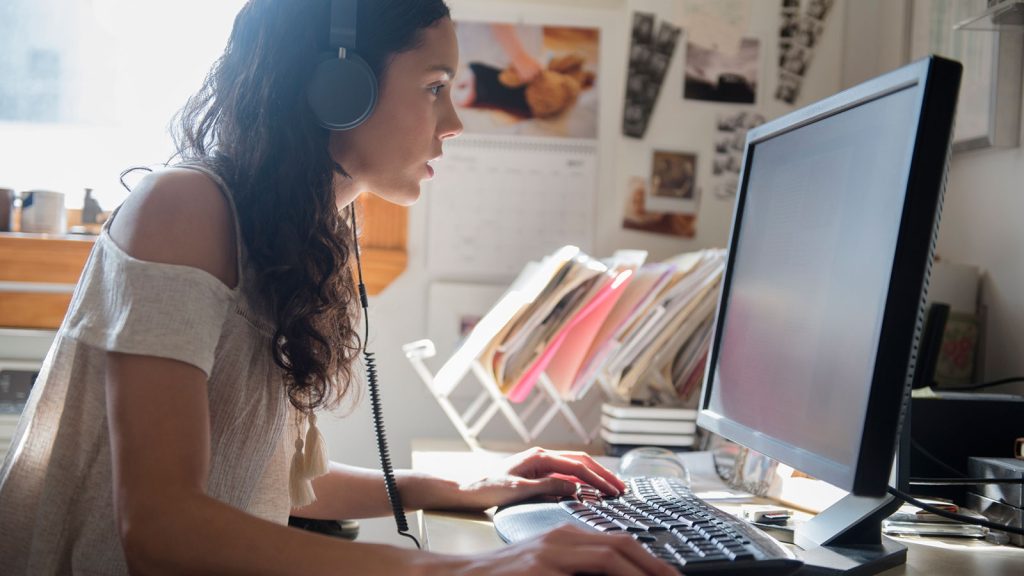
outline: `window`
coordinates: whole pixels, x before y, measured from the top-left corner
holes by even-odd
[[[174,151],[168,128],[173,115],[199,87],[209,68],[222,51],[242,0],[5,0],[0,3],[0,185],[20,190],[51,189],[66,193],[68,207],[81,207],[84,187],[92,188],[105,211],[121,202],[126,194],[117,177],[128,166],[157,164],[166,161]]]

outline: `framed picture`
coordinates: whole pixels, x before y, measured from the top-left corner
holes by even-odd
[[[964,65],[958,102],[953,150],[958,151],[990,147],[1015,147],[1019,142],[1021,107],[1021,62],[1024,45],[1021,33],[1003,33],[992,30],[954,30],[955,25],[985,12],[987,8],[987,0],[912,0],[911,6],[908,52],[911,61],[933,53],[956,60]]]
[[[973,314],[962,312],[951,312],[944,328],[934,378],[938,388],[954,388],[967,386],[976,381],[975,377],[978,354],[979,337],[981,330],[978,318]]]
[[[696,187],[697,157],[696,153],[655,150],[652,153],[650,186],[645,199],[645,207],[652,211],[679,214],[695,214],[697,210],[697,192]]]

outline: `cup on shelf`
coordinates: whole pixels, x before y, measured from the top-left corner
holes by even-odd
[[[13,230],[13,224],[14,204],[15,194],[14,190],[6,188],[0,188],[0,232],[7,232]]]
[[[44,190],[33,190],[22,193],[21,212],[21,232],[43,233],[50,234],[67,234],[67,216],[65,208],[65,195],[59,192]]]

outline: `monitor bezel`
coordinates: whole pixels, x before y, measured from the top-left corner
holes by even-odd
[[[702,390],[697,425],[859,496],[879,496],[885,493],[897,444],[897,435],[911,387],[938,224],[948,162],[961,64],[932,55],[752,129],[748,131],[730,234],[729,252],[719,297],[713,337]],[[889,285],[858,453],[852,469],[825,465],[828,459],[755,431],[710,410],[710,398],[716,379],[723,326],[735,259],[733,247],[737,245],[743,219],[749,176],[748,167],[758,144],[871,101],[919,86],[918,122]]]

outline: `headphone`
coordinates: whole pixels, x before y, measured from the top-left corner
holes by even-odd
[[[353,129],[367,120],[373,113],[378,97],[378,82],[370,66],[354,52],[356,45],[357,0],[331,0],[330,52],[322,53],[307,88],[307,100],[320,125],[326,129],[338,131]]]

